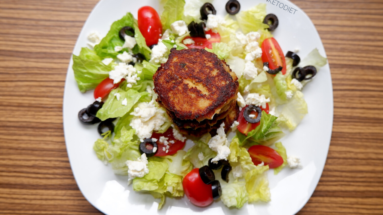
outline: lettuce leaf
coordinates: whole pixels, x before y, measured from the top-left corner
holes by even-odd
[[[270,145],[272,144],[284,136],[284,134],[280,127],[278,125],[277,121],[277,117],[274,116],[270,114],[268,114],[264,111],[262,111],[262,114],[260,124],[257,128],[249,132],[247,136],[244,135],[238,131],[237,130],[237,135],[239,139],[241,147],[242,146],[250,146],[259,144],[264,145]]]
[[[237,76],[239,80],[242,76],[245,68],[245,60],[236,56],[230,56],[230,57],[226,59],[226,63],[230,66],[231,69]]]
[[[302,67],[309,66],[307,65],[315,66],[318,71],[319,71],[319,69],[327,64],[327,58],[324,57],[320,54],[318,49],[316,48],[308,54],[301,62],[299,66]]]
[[[230,42],[232,37],[239,28],[238,22],[237,21],[232,19],[229,15],[226,15],[224,18],[225,23],[221,25],[216,29],[220,35],[221,39],[221,42],[228,43]]]
[[[79,56],[73,55],[73,64],[72,68],[74,72],[75,79],[79,88],[80,92],[85,92],[96,87],[100,83],[105,79],[109,77],[109,71],[113,70],[114,65],[112,64],[106,65],[102,63],[102,59],[98,56],[97,56],[96,52],[88,48],[82,48],[80,52]]]
[[[288,89],[286,79],[284,75],[283,76],[281,72],[274,77],[274,84],[276,88],[276,92],[278,96],[282,101],[286,101],[287,99],[286,92]]]
[[[275,144],[276,149],[275,149],[278,153],[283,159],[283,161],[284,161],[282,165],[274,169],[274,174],[278,174],[287,164],[287,156],[285,147],[283,146],[281,142],[279,142]]]
[[[165,159],[169,166],[169,172],[173,174],[178,175],[183,177],[193,169],[192,163],[190,161],[186,160],[183,159],[186,154],[186,151],[182,150],[179,150],[177,153],[171,156],[166,156]]]
[[[299,91],[296,91],[293,96],[289,101],[289,102],[284,105],[278,120],[279,124],[283,127],[287,128],[291,131],[293,131],[298,125],[302,120],[307,113],[308,113],[308,109],[306,101],[305,101],[303,93]]]
[[[200,22],[200,9],[204,3],[208,2],[210,3],[214,0],[188,0],[185,5],[184,10],[184,17],[183,19],[187,25],[193,21]]]
[[[224,205],[228,207],[242,208],[244,204],[248,201],[248,194],[246,189],[246,185],[245,181],[241,180],[242,181],[230,181],[230,183],[222,183],[222,194],[221,199]]]
[[[230,56],[231,49],[230,45],[229,47],[226,43],[213,43],[212,49],[205,48],[206,51],[213,53],[217,55],[219,59],[224,60]]]
[[[166,172],[168,168],[168,164],[165,162],[153,161],[149,161],[147,165],[150,172],[143,177],[141,178],[134,178],[133,181],[133,189],[136,191],[155,191],[160,189],[161,187],[160,180],[162,179]]]
[[[248,203],[260,201],[265,202],[271,201],[270,200],[270,191],[269,184],[266,173],[269,169],[269,167],[267,166],[262,166],[258,165],[253,169],[245,173],[246,189],[249,196],[248,199]]]
[[[195,140],[194,142],[194,146],[189,149],[184,157],[184,160],[189,161],[192,163],[195,168],[199,168],[207,164],[209,159],[214,157],[216,156],[216,152],[209,148],[208,143],[207,145],[210,136],[209,134],[205,134],[200,140]],[[199,153],[203,153],[204,158],[201,162],[198,155]]]
[[[262,30],[268,28],[268,25],[264,24],[263,21],[267,13],[266,8],[266,4],[262,3],[257,5],[253,7],[248,10],[243,10],[239,13],[236,16],[239,25],[243,33],[246,34],[250,32],[255,31]]]
[[[164,30],[165,29],[170,29],[171,24],[172,24],[176,21],[183,20],[183,17],[185,2],[184,0],[167,0],[164,5],[164,10],[161,15],[161,22]]]

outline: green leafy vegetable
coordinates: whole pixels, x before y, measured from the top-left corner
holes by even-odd
[[[308,112],[307,104],[304,98],[304,96],[302,92],[298,91],[296,91],[293,96],[289,101],[289,102],[285,104],[281,112],[279,121],[281,126],[287,127],[290,131],[294,130]]]
[[[316,48],[308,54],[301,62],[299,66],[302,67],[309,66],[307,65],[315,66],[319,71],[319,69],[327,64],[327,58],[324,57],[320,54],[318,49]]]
[[[275,144],[276,149],[275,149],[278,153],[283,159],[283,161],[284,161],[282,165],[274,169],[274,174],[278,174],[287,164],[287,156],[285,147],[283,146],[281,142],[279,142]]]
[[[200,9],[204,3],[211,2],[214,0],[188,0],[185,5],[184,10],[184,16],[183,20],[188,24],[192,22],[193,21],[198,22],[202,21],[200,19]]]
[[[186,153],[184,150],[179,150],[175,155],[171,156],[166,156],[166,162],[168,163],[169,167],[169,172],[183,177],[193,169],[192,163],[190,161],[186,160],[184,160],[184,155],[185,157]]]
[[[236,16],[239,25],[244,34],[254,31],[262,30],[268,28],[268,25],[264,24],[263,21],[267,13],[266,10],[266,4],[259,4],[245,11],[245,9],[238,14]]]
[[[183,20],[183,14],[184,10],[185,2],[184,0],[167,0],[164,5],[164,10],[161,15],[161,22],[164,30],[165,29],[170,29],[171,24],[172,24],[176,21]]]
[[[244,204],[248,201],[248,194],[246,189],[246,185],[245,181],[241,180],[242,181],[230,181],[230,183],[222,183],[222,194],[221,199],[224,204],[228,207],[242,208]]]
[[[219,59],[224,60],[230,56],[231,49],[230,45],[229,47],[226,43],[213,43],[212,49],[205,48],[206,51],[213,53],[217,55]]]
[[[206,164],[210,158],[212,158],[216,156],[216,152],[209,148],[208,144],[207,144],[211,136],[209,134],[205,134],[200,140],[196,140],[194,141],[195,145],[189,149],[184,157],[185,160],[190,161],[193,165],[194,167],[199,168]],[[202,153],[204,157],[205,158],[201,161],[199,158],[199,153]]]
[[[270,193],[269,184],[266,173],[269,169],[269,167],[267,166],[261,166],[260,165],[253,167],[255,168],[245,173],[246,187],[247,193],[249,194],[248,201],[249,203],[254,202],[261,201],[266,202],[270,201]]]

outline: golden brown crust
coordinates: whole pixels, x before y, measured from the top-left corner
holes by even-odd
[[[236,75],[230,69],[225,62],[221,60],[214,54],[201,49],[187,49],[178,51],[172,48],[168,61],[159,68],[153,77],[155,90],[158,95],[158,101],[169,111],[173,113],[176,118],[183,120],[193,120],[202,121],[206,119],[211,119],[215,114],[219,114],[224,106],[237,95],[238,89],[238,83]]]

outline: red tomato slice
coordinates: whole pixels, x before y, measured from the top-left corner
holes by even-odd
[[[189,36],[184,38],[184,40],[187,39],[191,39],[196,43],[185,45],[189,48],[205,49],[206,48],[212,49],[212,44],[215,43],[219,43],[221,40],[220,34],[219,33],[215,33],[211,30],[207,31],[206,30],[205,34],[208,34],[212,37],[209,39],[197,37],[193,37],[195,38]]]
[[[104,100],[109,94],[112,90],[118,87],[123,80],[116,84],[114,84],[112,79],[108,78],[107,78],[104,80],[95,88],[94,93],[94,98],[97,99],[101,97]]]
[[[205,207],[209,205],[213,202],[212,187],[212,185],[208,185],[204,183],[200,177],[198,168],[195,168],[184,177],[183,182],[183,187],[185,194],[188,198],[192,204],[193,204],[200,207]]]
[[[269,168],[276,168],[282,165],[284,161],[282,157],[273,149],[269,147],[261,145],[254,145],[248,149],[248,151],[252,160],[255,165],[262,164],[260,163],[264,162],[264,164],[269,166]]]
[[[154,156],[158,156],[158,157],[170,155],[173,155],[177,153],[177,151],[183,149],[186,143],[186,141],[183,142],[174,138],[173,133],[173,129],[171,128],[169,128],[166,132],[162,134],[158,133],[153,133],[152,137],[150,138],[155,138],[157,139],[157,143],[156,141],[158,147],[157,152]],[[164,143],[160,142],[160,137],[162,136],[167,137],[168,139],[169,145],[168,143],[169,148],[170,149],[166,150],[166,146]],[[169,141],[174,141],[174,143],[170,143]],[[165,147],[165,151],[164,149]]]
[[[262,60],[264,63],[267,62],[269,63],[269,68],[273,70],[278,68],[279,66],[283,66],[282,72],[283,76],[286,72],[286,63],[284,54],[278,42],[273,38],[268,38],[263,41],[262,46]]]
[[[238,120],[239,124],[237,128],[241,133],[247,136],[247,134],[251,131],[255,129],[259,126],[260,122],[256,123],[251,123],[247,122],[243,115],[245,110],[245,109],[247,106],[243,108],[242,109],[238,117]],[[266,104],[266,108],[264,110],[261,106],[261,109],[267,113],[269,113],[269,106],[270,105]],[[250,114],[255,114],[257,118],[257,113],[258,112],[254,111]]]
[[[147,46],[151,46],[157,44],[159,39],[161,38],[160,34],[162,34],[162,26],[160,18],[156,10],[153,8],[149,6],[143,6],[145,7],[141,7],[138,11],[138,26],[141,33],[145,39],[146,41]]]

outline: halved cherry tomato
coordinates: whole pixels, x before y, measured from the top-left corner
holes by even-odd
[[[153,8],[149,6],[143,6],[145,7],[141,7],[138,11],[138,26],[141,33],[145,39],[146,41],[147,46],[151,46],[157,44],[159,39],[161,38],[160,34],[162,34],[162,26],[160,18],[156,10]]]
[[[173,133],[173,129],[171,128],[169,128],[166,132],[162,134],[158,133],[153,133],[151,138],[155,138],[157,139],[157,143],[156,141],[158,147],[157,152],[154,156],[158,156],[159,157],[169,155],[173,155],[177,153],[177,151],[183,149],[186,143],[185,141],[183,142],[174,138]],[[166,148],[165,144],[160,142],[160,137],[162,136],[168,138],[169,145],[168,143],[169,148],[167,151]],[[174,143],[170,143],[169,141],[174,141]],[[165,151],[164,149],[165,147]]]
[[[244,111],[247,106],[243,108],[242,109],[238,117],[238,120],[239,124],[237,128],[242,134],[246,135],[251,131],[255,129],[259,126],[260,122],[256,123],[251,123],[247,122],[243,115]],[[266,108],[264,110],[261,106],[261,109],[267,113],[269,113],[269,106],[270,105],[266,104]],[[254,114],[257,118],[257,113],[258,112],[254,111],[250,114]]]
[[[117,88],[123,80],[120,82],[116,84],[112,83],[115,82],[111,79],[109,78],[107,78],[104,80],[95,88],[94,93],[94,98],[97,99],[101,97],[103,99],[105,99],[113,89]]]
[[[284,54],[278,42],[273,38],[268,38],[263,41],[262,46],[262,60],[264,63],[267,62],[269,63],[269,68],[273,70],[278,68],[279,66],[283,66],[282,72],[283,76],[286,72],[286,63]]]
[[[193,204],[200,207],[205,207],[209,205],[213,202],[212,187],[212,185],[208,185],[204,183],[200,177],[198,168],[195,168],[184,177],[183,182],[183,187],[185,194],[188,198],[192,204]]]
[[[273,149],[269,147],[261,145],[254,145],[248,149],[248,151],[252,160],[255,165],[262,164],[260,163],[264,162],[264,164],[269,166],[269,168],[276,168],[282,165],[284,161],[282,157]]]
[[[219,43],[221,40],[220,34],[218,33],[216,33],[211,30],[207,31],[206,30],[205,34],[209,34],[211,36],[210,39],[202,38],[198,37],[194,37],[194,38],[189,36],[184,38],[184,40],[187,39],[191,39],[196,43],[185,45],[189,48],[205,49],[206,48],[212,49],[212,44],[215,43]]]

